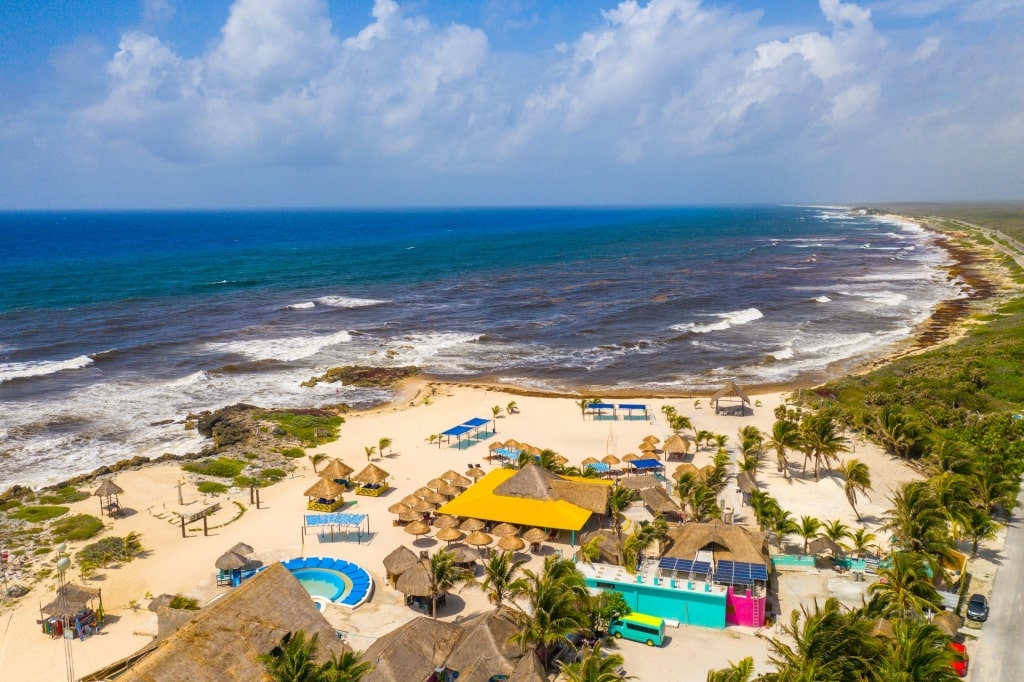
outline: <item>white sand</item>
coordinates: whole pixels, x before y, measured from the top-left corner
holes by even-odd
[[[391,473],[391,491],[381,498],[351,497],[357,503],[345,511],[369,514],[372,537],[362,545],[351,542],[319,543],[314,536],[300,537],[306,499],[302,492],[316,480],[308,459],[298,460],[293,477],[261,491],[262,509],[251,508],[247,491],[211,499],[198,494],[191,482],[185,486],[185,506],[190,512],[218,500],[225,509],[211,518],[211,525],[222,523],[238,512],[233,499],[248,507],[242,518],[203,537],[201,531],[184,540],[169,511],[178,508],[176,482],[189,479],[177,463],[118,474],[114,480],[125,490],[120,501],[136,513],[111,521],[108,534],[140,533],[148,554],[125,566],[101,571],[85,584],[101,588],[109,623],[101,635],[72,643],[75,672],[79,677],[129,654],[149,642],[156,631],[156,615],[145,609],[151,595],[184,593],[205,602],[226,590],[215,586],[214,559],[240,540],[254,546],[257,558],[267,562],[303,555],[342,557],[364,566],[374,578],[375,591],[371,601],[353,612],[330,606],[327,618],[346,632],[353,647],[364,650],[376,637],[416,615],[383,581],[382,558],[400,544],[434,551],[440,544],[430,538],[416,542],[393,523],[385,508],[450,468],[462,473],[470,463],[491,467],[484,459],[490,439],[463,450],[429,444],[429,437],[474,416],[491,418],[491,407],[517,401],[520,413],[498,417],[496,439],[513,439],[558,452],[577,465],[586,457],[637,452],[641,439],[651,433],[664,440],[669,434],[661,406],[668,403],[691,418],[695,427],[729,435],[729,449],[734,457],[738,429],[749,423],[769,432],[782,393],[752,395],[762,403],[749,417],[716,416],[705,397],[699,410],[691,400],[634,400],[616,397],[615,402],[645,402],[650,408],[651,421],[585,421],[572,399],[512,395],[493,388],[435,384],[393,406],[348,416],[340,439],[317,450],[343,460],[358,471],[367,461],[364,449],[385,436],[393,440],[392,448],[373,462]],[[709,667],[721,667],[750,654],[761,672],[766,672],[766,643],[740,628],[716,631],[684,627],[670,632],[674,642],[658,651],[622,643],[628,673],[650,680],[667,670],[679,670],[680,679],[703,680]],[[0,679],[65,680],[63,642],[41,634],[38,606],[53,599],[53,583],[37,585],[16,611],[0,616]],[[855,528],[856,519],[844,496],[840,479],[824,474],[819,482],[799,476],[799,461],[791,469],[798,475],[785,481],[776,471],[771,453],[757,479],[793,515],[811,514],[823,520],[840,519]],[[870,465],[875,491],[859,504],[866,523],[875,533],[892,490],[916,474],[875,447],[857,443],[855,456]],[[450,600],[440,617],[456,619],[490,607],[480,591],[468,589]],[[780,596],[785,614],[809,596],[786,586],[793,582],[787,577]],[[753,523],[753,516],[730,486],[724,497],[736,511],[738,522]],[[98,501],[94,498],[73,505],[72,513],[98,514]],[[711,460],[712,452],[702,448],[693,460],[699,467]],[[74,565],[68,580],[82,582]],[[572,547],[558,545],[569,557]],[[542,559],[532,557],[535,569]]]

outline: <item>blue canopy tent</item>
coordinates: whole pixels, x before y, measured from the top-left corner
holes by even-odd
[[[481,428],[486,427],[492,420],[484,418],[472,418],[456,426],[443,431],[440,435],[444,438],[446,443],[450,444],[450,437],[457,437],[457,447],[461,449],[462,443],[462,436],[469,434],[467,441],[480,435]],[[496,433],[496,428],[489,431],[485,428],[484,433]],[[438,443],[440,448],[442,438],[438,438]]]
[[[620,410],[625,410],[627,414],[626,413],[625,420],[641,419],[646,421],[649,417],[648,412],[648,408],[646,404],[618,404],[617,408]],[[640,417],[634,417],[633,412],[635,411],[640,411]]]
[[[617,419],[615,404],[594,402],[596,403],[591,403],[586,406],[586,411],[591,415],[593,419],[597,420],[606,419],[605,410],[611,410],[612,414],[611,415],[612,419]]]
[[[629,466],[633,469],[639,472],[652,472],[664,468],[664,466],[658,459],[637,459],[629,462]]]

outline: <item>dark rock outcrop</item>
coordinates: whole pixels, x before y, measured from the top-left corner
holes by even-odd
[[[397,382],[420,373],[420,368],[415,366],[394,367],[390,368],[362,366],[345,366],[328,369],[326,373],[318,377],[314,376],[300,385],[311,388],[321,382],[328,383],[340,382],[344,384],[362,387],[389,387]]]

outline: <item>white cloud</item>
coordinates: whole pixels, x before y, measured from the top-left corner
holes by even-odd
[[[911,63],[924,62],[937,52],[941,44],[941,39],[935,36],[930,36],[923,41],[916,49],[911,57]]]

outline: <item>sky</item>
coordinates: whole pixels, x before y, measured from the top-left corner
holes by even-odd
[[[1024,0],[711,0],[194,0],[4,0],[0,5],[0,209],[124,209],[788,203],[847,203],[1024,199]]]

